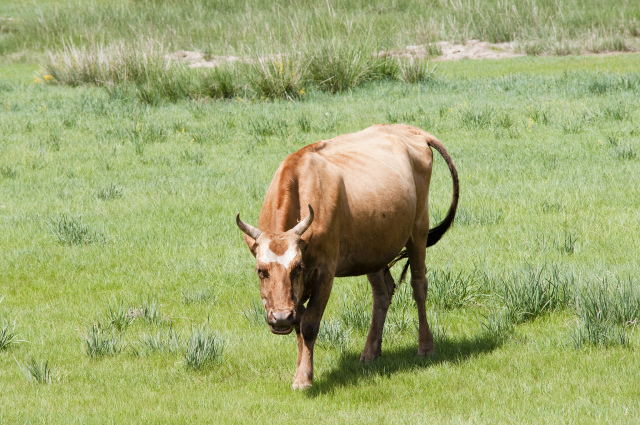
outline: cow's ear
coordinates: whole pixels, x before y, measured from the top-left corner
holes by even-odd
[[[258,244],[253,238],[245,234],[244,236],[245,242],[250,250],[253,256],[256,257],[257,254]]]

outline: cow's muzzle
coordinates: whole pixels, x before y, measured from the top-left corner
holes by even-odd
[[[292,308],[291,310],[285,310],[271,311],[268,315],[268,321],[269,327],[272,333],[280,335],[286,335],[292,332],[293,326],[296,322],[296,316],[295,312]]]

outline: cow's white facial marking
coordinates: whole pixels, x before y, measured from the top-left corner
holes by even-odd
[[[265,240],[260,242],[260,249],[257,257],[259,261],[265,264],[277,263],[283,266],[288,269],[294,259],[297,255],[297,248],[295,244],[289,245],[286,251],[281,255],[277,255],[269,249],[269,240]]]

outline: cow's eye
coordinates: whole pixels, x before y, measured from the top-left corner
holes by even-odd
[[[295,273],[301,273],[303,271],[304,267],[302,263],[298,263],[295,267],[294,270]]]
[[[260,278],[263,279],[268,277],[268,272],[266,270],[262,269],[258,269],[257,272]]]

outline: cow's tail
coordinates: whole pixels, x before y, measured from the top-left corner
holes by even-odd
[[[426,247],[430,247],[436,244],[453,224],[457,208],[459,197],[459,180],[457,170],[452,159],[443,145],[439,140],[432,136],[428,136],[427,141],[428,145],[439,152],[442,156],[447,164],[451,173],[452,178],[453,190],[452,202],[445,218],[437,225],[433,228],[429,230]],[[405,258],[409,258],[406,249],[403,249],[393,261],[387,266],[390,268],[398,262]],[[399,282],[403,282],[409,267],[409,261],[407,261],[401,274]]]

